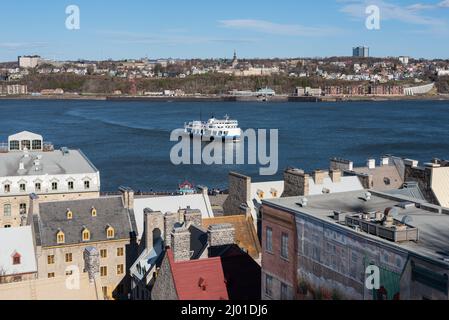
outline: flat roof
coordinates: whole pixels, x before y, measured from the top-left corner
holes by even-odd
[[[396,207],[403,202],[413,202],[431,206],[422,201],[401,196],[389,195],[379,192],[368,190],[350,192],[307,196],[307,206],[303,207],[297,204],[303,197],[294,197],[266,200],[262,202],[269,206],[279,207],[284,208],[288,211],[309,216],[326,222],[333,225],[337,228],[342,228],[346,230],[354,232],[363,237],[408,251],[440,262],[449,265],[449,252],[448,248],[449,240],[449,214],[435,212],[414,206],[406,209]],[[419,242],[414,242],[410,241],[406,242],[392,242],[364,232],[358,232],[351,228],[334,220],[333,215],[334,211],[339,211],[343,214],[354,214],[364,212],[372,212],[379,211],[384,212],[385,208],[395,207],[398,213],[397,220],[402,220],[403,217],[408,216],[414,219],[408,224],[419,229]],[[371,192],[371,200],[367,201],[362,199],[367,191]],[[442,207],[432,206],[438,209]]]
[[[47,174],[52,175],[75,174],[80,174],[95,173],[99,171],[87,158],[80,150],[68,150],[68,153],[64,153],[60,150],[54,150],[56,151],[44,152],[40,151],[38,152],[32,151],[28,152],[18,151],[16,152],[0,153],[0,177],[27,176],[43,175]],[[20,170],[20,162],[24,163],[24,169]],[[39,161],[38,167],[34,164],[35,159]]]

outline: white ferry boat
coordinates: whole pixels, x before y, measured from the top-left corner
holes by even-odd
[[[213,141],[234,142],[238,142],[241,138],[242,132],[238,125],[238,120],[232,120],[226,115],[224,119],[217,119],[213,117],[206,122],[200,121],[196,121],[185,123],[184,128],[185,134],[187,134],[192,138],[201,138],[202,141]]]

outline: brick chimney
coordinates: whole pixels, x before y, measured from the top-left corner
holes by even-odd
[[[309,195],[309,175],[302,170],[294,168],[289,168],[284,173],[284,192],[282,196],[283,197],[301,196],[305,196]]]
[[[179,228],[175,228],[171,234],[171,241],[173,254],[175,262],[185,261],[189,261],[191,257],[190,240],[191,235],[189,230],[185,227],[181,227]]]
[[[313,172],[313,177],[315,184],[320,185],[324,183],[324,179],[326,175],[326,172],[318,169]]]
[[[219,246],[230,245],[235,243],[235,227],[231,224],[216,224],[214,225],[210,225],[208,229],[208,241],[209,247],[214,247]]]
[[[334,169],[330,171],[330,176],[333,182],[336,183],[340,183],[341,181],[342,174],[341,170],[337,169]]]

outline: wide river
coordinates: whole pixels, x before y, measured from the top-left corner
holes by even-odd
[[[58,147],[66,146],[70,148],[81,149],[100,171],[103,191],[115,191],[121,184],[143,191],[174,191],[180,182],[187,180],[193,183],[222,188],[227,187],[227,175],[229,171],[237,171],[252,176],[257,180],[268,180],[281,179],[283,170],[292,166],[308,170],[328,167],[329,158],[336,156],[351,159],[357,164],[363,164],[369,156],[378,159],[381,155],[388,154],[428,161],[434,157],[449,158],[449,101],[415,101],[324,103],[192,102],[144,102],[0,100],[0,141],[6,141],[8,135],[25,130],[41,134],[46,141],[51,141]],[[279,129],[279,170],[275,176],[259,177],[259,165],[173,165],[170,160],[170,150],[176,144],[169,139],[172,130],[183,126],[184,122],[200,119],[200,113],[204,119],[213,114],[220,118],[226,114],[238,120],[242,129]]]

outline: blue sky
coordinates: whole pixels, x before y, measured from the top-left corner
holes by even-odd
[[[356,45],[368,45],[373,56],[389,56],[408,55],[418,58],[449,58],[449,0],[317,0],[311,1],[289,0],[229,0],[225,1],[183,0],[162,1],[144,0],[113,1],[109,0],[48,0],[44,1],[28,0],[2,2],[0,26],[0,61],[13,61],[18,55],[37,54],[47,58],[60,60],[84,58],[89,59],[161,57],[186,58],[231,57],[235,48],[240,57],[316,57],[351,55],[351,48]],[[381,30],[368,30],[365,26],[365,7],[375,4],[380,8]],[[65,26],[66,15],[65,10],[68,5],[77,5],[80,9],[80,30],[68,30]]]

